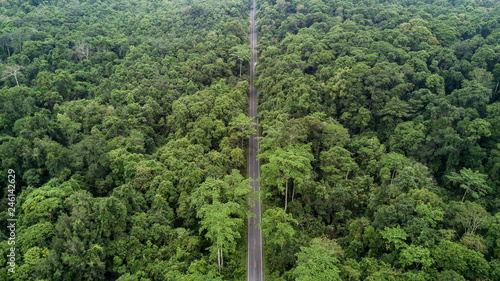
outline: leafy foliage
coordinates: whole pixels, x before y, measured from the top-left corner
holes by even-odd
[[[16,170],[16,274],[7,273],[6,256],[9,250],[6,207],[1,209],[0,256],[0,280],[241,280],[246,277],[246,223],[249,199],[255,197],[245,176],[247,151],[244,140],[257,130],[247,115],[250,59],[248,16],[250,1],[104,1],[30,0],[26,2],[7,0],[0,3],[0,171],[4,177],[9,169]],[[254,80],[259,96],[258,114],[261,176],[263,250],[267,280],[500,280],[500,95],[499,2],[493,0],[471,1],[401,1],[257,0],[258,63]],[[8,181],[0,181],[1,206],[7,206]]]

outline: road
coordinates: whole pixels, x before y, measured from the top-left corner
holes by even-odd
[[[264,276],[262,254],[262,231],[256,227],[261,221],[260,186],[257,180],[260,176],[260,170],[259,161],[257,157],[259,146],[257,139],[258,131],[257,106],[257,93],[254,87],[253,79],[257,62],[257,53],[255,49],[257,42],[257,35],[255,27],[255,10],[256,4],[254,0],[250,12],[251,29],[249,34],[252,51],[252,62],[250,65],[250,82],[249,105],[249,117],[252,117],[254,122],[257,133],[250,136],[249,141],[248,174],[253,180],[251,184],[252,188],[258,195],[258,199],[251,211],[257,217],[248,219],[248,235],[247,270],[247,281],[264,281]]]

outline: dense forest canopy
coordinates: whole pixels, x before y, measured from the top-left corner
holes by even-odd
[[[91,1],[49,1],[29,2],[3,1],[0,10],[0,70],[4,77],[0,85],[0,146],[2,176],[11,168],[17,172],[17,213],[16,274],[9,273],[6,256],[11,246],[7,243],[7,180],[2,181],[0,280],[25,280],[220,280],[215,260],[221,247],[225,258],[223,277],[241,279],[245,272],[247,197],[251,190],[244,176],[245,154],[242,141],[247,135],[248,79],[248,4],[241,1]],[[7,73],[11,67],[19,69],[16,76]],[[215,220],[223,222],[219,227],[211,223]]]
[[[500,81],[500,5],[497,1],[267,1],[258,1],[259,57],[257,87],[260,93],[261,156],[264,193],[263,228],[268,280],[311,280],[500,280],[500,114],[498,86]]]
[[[247,138],[253,132],[248,114],[249,68],[249,1],[144,1],[72,1],[0,0],[0,173],[4,180],[0,181],[0,280],[245,280],[246,268],[247,199],[253,196],[246,174]],[[259,94],[262,224],[266,280],[500,280],[500,3],[493,0],[363,0],[276,0],[258,0],[257,5],[258,53],[256,86]],[[9,168],[16,173],[16,273],[9,272],[8,181]]]

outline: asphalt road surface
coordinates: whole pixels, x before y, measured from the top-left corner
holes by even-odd
[[[256,218],[248,218],[248,242],[247,265],[247,281],[264,281],[264,275],[262,257],[262,231],[256,227],[261,221],[261,215],[260,192],[259,184],[257,180],[260,176],[260,170],[259,161],[257,157],[259,147],[257,139],[258,134],[257,105],[257,93],[254,87],[253,78],[255,71],[255,67],[257,63],[257,53],[255,49],[257,42],[257,36],[255,26],[255,9],[256,5],[254,0],[250,12],[251,29],[249,37],[252,50],[252,62],[250,65],[250,83],[249,106],[249,116],[253,118],[257,132],[257,133],[250,136],[249,141],[248,174],[254,180],[251,184],[254,191],[256,191],[259,196],[251,212],[256,214]]]

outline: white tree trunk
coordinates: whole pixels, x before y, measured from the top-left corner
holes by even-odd
[[[217,246],[218,261],[219,275],[221,272],[221,253],[219,247]]]

